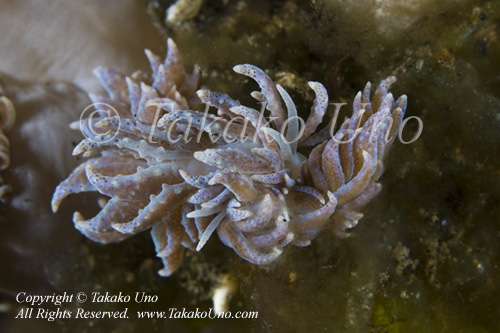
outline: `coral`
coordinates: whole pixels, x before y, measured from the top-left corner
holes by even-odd
[[[199,72],[197,66],[191,75],[186,75],[177,46],[169,39],[165,62],[149,51],[145,51],[152,66],[152,76],[138,72],[128,78],[110,68],[97,68],[95,72],[110,97],[89,95],[93,102],[102,106],[98,111],[100,117],[73,123],[72,128],[80,127],[86,138],[75,147],[73,155],[94,156],[80,165],[57,187],[52,200],[53,212],[57,211],[63,198],[73,193],[93,191],[110,197],[96,217],[87,220],[77,211],[74,216],[75,227],[92,240],[103,243],[116,242],[149,228],[158,254],[165,266],[158,274],[165,276],[172,274],[182,262],[185,249],[200,250],[215,230],[223,243],[249,262],[260,265],[275,261],[287,245],[307,246],[327,224],[340,235],[356,224],[363,215],[358,211],[380,191],[381,185],[377,182],[383,171],[382,159],[397,135],[407,102],[405,94],[396,100],[388,90],[395,81],[394,76],[382,81],[370,99],[371,83],[353,99],[353,116],[345,120],[334,135],[333,131],[341,104],[337,104],[336,113],[327,126],[317,132],[328,107],[328,95],[324,86],[317,82],[308,82],[316,96],[308,120],[298,118],[295,104],[284,88],[275,84],[261,69],[247,64],[235,66],[233,71],[251,78],[259,85],[260,91],[251,94],[263,106],[261,111],[242,105],[225,94],[197,89]],[[314,146],[308,157],[299,152],[299,147]],[[201,103],[206,105],[205,112],[195,110]],[[269,119],[264,118],[264,106],[270,113]],[[209,107],[217,109],[217,114],[209,113]]]
[[[203,0],[179,0],[174,4],[173,4],[168,8],[167,12],[166,23],[172,25],[179,24],[187,20],[191,19],[197,15],[203,3]]]
[[[9,152],[10,143],[4,132],[12,128],[14,124],[16,116],[16,111],[10,99],[6,97],[0,84],[0,170],[4,170],[8,168],[10,164],[10,150]],[[0,176],[0,201],[5,203],[7,194],[12,190],[12,187],[3,183],[3,179]]]
[[[229,303],[231,299],[235,293],[237,289],[237,281],[234,276],[227,274],[221,276],[218,286],[214,288],[212,298],[214,311],[217,313],[229,311]]]

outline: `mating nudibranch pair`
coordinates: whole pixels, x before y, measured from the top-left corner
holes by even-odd
[[[185,249],[200,250],[215,230],[221,241],[249,262],[260,265],[275,261],[287,245],[307,246],[328,223],[340,234],[356,225],[362,214],[358,211],[380,191],[381,185],[377,182],[383,171],[382,159],[397,135],[407,104],[405,94],[396,100],[388,91],[395,78],[390,77],[381,82],[372,98],[370,82],[354,99],[352,117],[345,120],[332,137],[329,126],[317,131],[328,107],[328,92],[320,82],[308,82],[316,96],[308,119],[300,126],[295,105],[285,89],[275,84],[261,69],[251,65],[237,65],[234,70],[255,80],[262,91],[251,93],[259,102],[264,102],[273,120],[267,122],[262,112],[243,105],[224,94],[197,89],[199,74],[197,66],[189,76],[185,73],[181,57],[175,43],[169,39],[167,57],[163,60],[146,50],[152,69],[152,75],[137,74],[127,77],[110,68],[96,68],[95,73],[108,93],[108,97],[91,95],[92,102],[107,106],[99,111],[100,117],[80,124],[86,138],[78,144],[73,153],[92,157],[81,164],[57,187],[52,200],[52,207],[55,212],[64,198],[72,193],[95,191],[110,198],[95,217],[86,220],[78,211],[73,216],[75,227],[92,240],[103,243],[120,241],[149,228],[158,254],[165,264],[159,274],[165,276],[172,274],[182,262]],[[256,140],[213,140],[213,134],[241,133],[245,123],[244,133]],[[193,111],[201,102],[218,110],[216,114]],[[303,146],[314,146],[307,159],[296,149]],[[201,140],[168,140],[174,136],[198,136]],[[161,105],[159,111],[150,105]],[[156,129],[150,138],[152,125]],[[110,115],[111,108],[117,115]]]

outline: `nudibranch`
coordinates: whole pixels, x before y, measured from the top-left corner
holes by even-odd
[[[330,121],[330,125],[318,130],[328,107],[328,92],[320,82],[308,82],[316,97],[306,122],[297,116],[296,106],[285,89],[275,84],[263,70],[248,64],[234,66],[234,71],[253,79],[261,89],[250,94],[263,106],[261,111],[241,104],[225,94],[202,89],[197,91],[200,70],[196,66],[191,74],[186,73],[177,46],[170,38],[165,60],[146,50],[153,74],[138,72],[128,77],[111,68],[98,67],[95,72],[109,96],[90,95],[99,115],[71,124],[86,136],[75,148],[73,154],[91,157],[78,166],[56,189],[52,201],[52,208],[55,213],[64,198],[73,193],[95,191],[109,198],[95,217],[88,219],[75,211],[73,219],[76,228],[88,238],[101,243],[117,242],[149,228],[158,254],[165,266],[158,273],[167,277],[180,266],[186,249],[199,251],[215,231],[221,241],[250,263],[259,265],[271,263],[278,258],[287,245],[307,246],[327,224],[340,235],[357,224],[362,215],[359,210],[381,190],[379,179],[383,171],[383,157],[397,135],[408,100],[404,94],[396,100],[388,91],[396,78],[390,77],[382,81],[371,98],[371,83],[354,97],[352,116],[344,120],[336,134],[333,129],[338,113]],[[299,150],[306,146],[314,147],[306,158]]]

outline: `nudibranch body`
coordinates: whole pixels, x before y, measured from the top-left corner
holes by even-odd
[[[328,223],[341,235],[355,225],[363,215],[358,211],[380,191],[381,185],[377,182],[383,171],[382,159],[395,138],[406,108],[407,100],[405,94],[396,100],[388,91],[395,78],[390,77],[380,83],[372,98],[370,82],[354,99],[352,117],[345,120],[336,133],[332,132],[338,113],[332,119],[329,125],[318,131],[328,106],[328,93],[320,82],[308,82],[316,97],[306,122],[298,117],[295,104],[284,88],[274,83],[264,71],[252,65],[237,65],[234,70],[255,80],[261,90],[251,95],[269,111],[269,118],[263,112],[244,105],[224,94],[205,90],[197,90],[199,71],[196,66],[192,74],[186,74],[177,46],[169,38],[167,55],[165,61],[146,50],[153,72],[150,76],[139,72],[127,78],[112,68],[97,68],[95,73],[110,96],[90,96],[95,105],[100,105],[99,115],[71,125],[81,128],[86,138],[78,144],[73,153],[91,157],[79,166],[56,188],[51,206],[55,212],[64,198],[73,193],[95,191],[110,198],[95,217],[86,220],[78,211],[74,213],[74,226],[92,240],[103,243],[117,242],[149,228],[158,254],[165,264],[159,274],[165,276],[172,274],[182,262],[185,249],[200,250],[215,231],[222,242],[252,264],[267,264],[277,259],[287,245],[307,246]],[[307,158],[297,150],[302,146],[315,146]],[[205,111],[195,111],[203,104],[207,107]]]

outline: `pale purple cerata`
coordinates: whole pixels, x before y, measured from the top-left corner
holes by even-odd
[[[91,157],[78,166],[56,189],[52,201],[53,212],[57,211],[63,199],[73,193],[92,191],[100,193],[108,198],[99,213],[90,219],[75,211],[73,219],[76,228],[92,240],[103,243],[117,242],[149,228],[158,254],[165,266],[158,274],[165,276],[172,274],[181,264],[186,249],[199,251],[215,231],[222,242],[247,261],[258,265],[270,263],[278,258],[287,245],[306,246],[327,226],[340,235],[357,224],[362,215],[359,210],[380,191],[381,185],[377,182],[383,171],[382,159],[397,135],[408,101],[405,94],[396,100],[388,91],[395,78],[390,77],[382,81],[370,99],[371,83],[354,97],[352,118],[345,119],[336,133],[332,133],[331,128],[337,117],[331,117],[330,124],[318,130],[328,107],[328,93],[320,82],[308,82],[316,97],[306,122],[298,118],[295,105],[286,90],[275,84],[263,70],[248,64],[234,66],[234,71],[252,78],[261,89],[251,95],[266,108],[266,113],[244,105],[224,94],[207,90],[198,90],[199,71],[196,66],[191,75],[186,75],[177,46],[169,38],[167,55],[165,61],[146,50],[152,69],[151,76],[138,71],[128,78],[113,69],[100,67],[94,70],[109,96],[89,95],[94,103],[100,103],[99,116],[71,125],[82,130],[86,137],[74,149],[73,154]],[[211,107],[208,113],[203,111],[203,105]],[[306,158],[298,149],[310,152]]]

